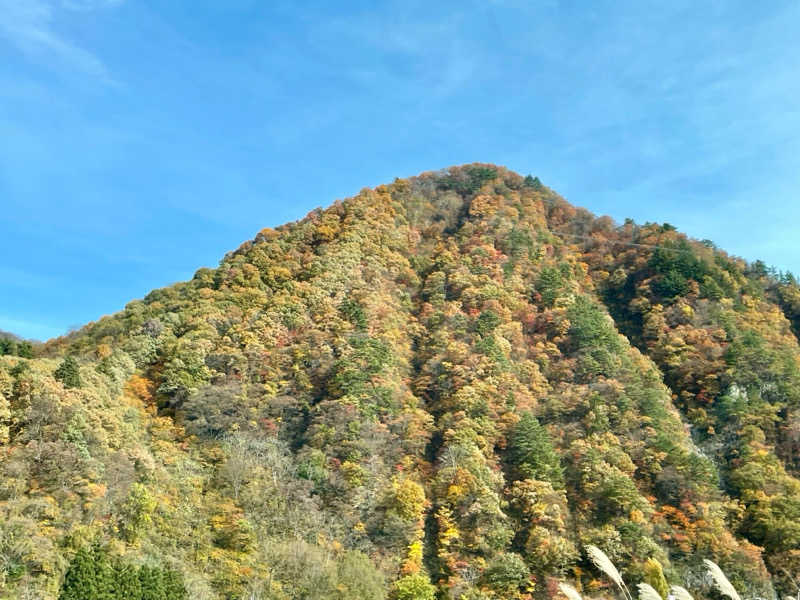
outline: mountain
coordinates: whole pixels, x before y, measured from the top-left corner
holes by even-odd
[[[263,230],[211,269],[200,269],[190,281],[154,291],[120,311],[35,349],[35,358],[0,356],[0,585],[2,598],[157,597],[280,599],[511,599],[556,597],[558,581],[569,581],[589,597],[615,593],[585,555],[586,545],[601,547],[630,582],[683,585],[698,597],[716,597],[701,561],[712,558],[746,597],[796,593],[793,576],[800,573],[800,289],[793,277],[728,255],[708,241],[692,241],[667,224],[620,224],[572,206],[539,181],[493,165],[475,164],[395,180],[279,228]]]

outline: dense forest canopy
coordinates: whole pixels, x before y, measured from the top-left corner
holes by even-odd
[[[745,598],[796,594],[800,563],[800,289],[794,277],[728,255],[708,241],[691,240],[668,224],[620,224],[572,206],[539,181],[493,165],[473,164],[396,180],[276,229],[264,229],[211,269],[200,269],[190,281],[153,291],[119,312],[45,344],[0,349],[0,598],[175,598],[469,600],[559,597],[559,582],[568,582],[588,597],[612,596],[617,592],[584,552],[588,546],[601,549],[630,582],[646,582],[663,598],[670,584],[686,587],[697,597],[719,598],[702,560],[718,563]]]

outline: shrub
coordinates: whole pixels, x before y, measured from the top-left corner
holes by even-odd
[[[393,600],[435,600],[436,589],[425,575],[418,574],[414,574],[403,577],[395,582],[392,597]]]
[[[521,591],[525,591],[529,587],[530,571],[522,558],[517,553],[503,553],[494,559],[483,574],[483,582],[503,597],[514,597]]]

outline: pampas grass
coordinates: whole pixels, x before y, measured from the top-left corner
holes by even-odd
[[[639,600],[664,600],[661,596],[650,584],[642,582],[637,585],[637,587],[639,594]]]
[[[623,593],[625,600],[634,600],[615,565],[601,549],[593,545],[586,545],[585,550],[587,555],[596,568],[612,580]],[[704,559],[703,563],[718,592],[730,600],[741,600],[740,596],[720,567],[711,560]],[[642,582],[637,585],[638,595],[638,600],[664,600],[659,592],[650,583]],[[669,588],[667,600],[694,600],[692,594],[683,587],[674,585]],[[582,600],[581,596],[573,586],[562,582],[558,584],[560,590],[568,600]],[[788,598],[785,600],[800,600],[800,592],[797,598]],[[666,584],[662,575],[662,583]]]
[[[572,586],[564,582],[560,582],[558,586],[562,594],[567,597],[568,600],[583,600],[579,592]]]
[[[733,600],[741,600],[741,598],[720,567],[710,560],[704,558],[703,563],[707,568],[710,575],[713,580],[716,587],[721,594]]]
[[[675,600],[694,600],[692,595],[684,588],[680,586],[670,586],[670,592],[672,596],[674,596]]]
[[[596,567],[610,578],[619,588],[628,600],[633,600],[633,599],[619,572],[613,563],[605,553],[599,547],[592,545],[587,545],[585,548],[586,552],[590,559]]]

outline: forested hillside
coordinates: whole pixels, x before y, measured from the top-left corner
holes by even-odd
[[[617,223],[572,206],[534,178],[489,165],[477,164],[424,174],[372,189],[278,229],[265,229],[222,260],[218,269],[200,269],[192,280],[152,292],[113,315],[29,351],[0,358],[0,598],[104,598],[458,600],[549,598],[559,596],[558,582],[570,582],[587,597],[611,597],[616,592],[583,552],[587,544],[602,548],[630,581],[682,585],[699,597],[717,597],[701,561],[717,561],[745,598],[796,594],[800,560],[800,291],[793,277],[729,256],[709,242],[688,239],[669,225]]]

